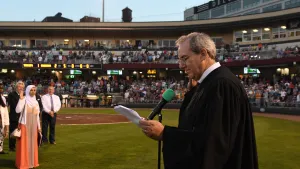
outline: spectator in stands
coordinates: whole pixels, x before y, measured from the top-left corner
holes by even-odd
[[[296,98],[296,102],[298,109],[300,106],[300,92],[298,92],[297,99]]]

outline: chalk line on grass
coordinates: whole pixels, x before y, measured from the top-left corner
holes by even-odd
[[[81,125],[98,125],[111,124],[121,124],[132,123],[130,122],[115,122],[113,123],[93,123],[79,124],[59,124],[62,125],[70,125],[74,126]]]

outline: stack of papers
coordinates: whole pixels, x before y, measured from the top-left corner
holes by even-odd
[[[139,124],[139,122],[142,118],[137,112],[131,109],[124,106],[118,105],[119,106],[115,106],[114,109],[117,112],[123,115],[124,116],[133,123],[137,125],[139,127],[140,127]]]

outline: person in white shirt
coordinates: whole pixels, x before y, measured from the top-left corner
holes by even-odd
[[[9,118],[8,109],[6,104],[6,100],[4,96],[3,95],[3,86],[4,85],[0,84],[0,154],[7,154],[3,151],[4,149],[3,147],[4,143],[4,139],[7,138],[8,138],[9,132]]]
[[[281,93],[281,100],[283,103],[286,99],[286,93],[283,89],[280,93]]]
[[[40,55],[38,58],[39,63],[42,63],[43,57]]]
[[[48,94],[42,96],[43,111],[42,114],[42,129],[43,141],[44,143],[48,143],[48,139],[47,135],[48,131],[48,124],[50,129],[49,138],[50,144],[56,144],[55,139],[55,129],[57,113],[60,110],[61,106],[61,102],[60,98],[56,95],[54,93],[54,87],[50,86],[48,88]]]
[[[296,98],[297,106],[295,107],[300,107],[300,92],[298,92],[298,94]]]

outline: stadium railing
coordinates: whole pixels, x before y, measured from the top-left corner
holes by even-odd
[[[100,98],[72,98],[68,97],[63,99],[62,102],[63,107],[84,107],[88,108],[89,107],[93,108],[98,107],[111,107],[112,105],[119,104],[132,104],[130,105],[137,104],[135,105],[143,104],[147,104],[151,105],[156,104],[160,101],[158,100],[126,100],[124,99],[116,101],[113,101],[113,99],[103,100],[98,99]],[[259,108],[281,108],[296,109],[300,109],[300,102],[267,102],[263,101],[261,102],[251,101],[250,104],[252,107]],[[184,99],[179,99],[177,100],[173,100],[167,104],[181,104],[183,100]]]

